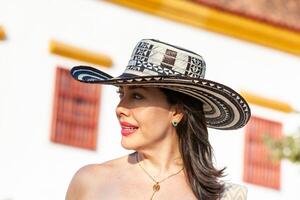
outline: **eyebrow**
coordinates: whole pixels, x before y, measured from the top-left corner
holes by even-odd
[[[149,88],[138,86],[128,86],[128,88],[133,90],[136,89],[141,89],[146,90]],[[119,90],[123,90],[123,87],[122,86],[118,87],[121,89]]]

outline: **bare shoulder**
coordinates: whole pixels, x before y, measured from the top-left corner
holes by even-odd
[[[93,164],[82,167],[78,170],[74,175],[69,185],[68,190],[66,196],[66,200],[77,200],[86,199],[90,192],[96,184],[101,186],[101,185],[103,178],[109,174],[109,167],[104,165],[98,164]]]
[[[130,160],[131,155],[127,155],[122,157],[99,164],[93,164],[87,165],[79,169],[74,175],[69,185],[68,190],[66,196],[66,200],[92,199],[91,196],[96,195],[104,191],[109,184],[108,178],[109,176],[109,180],[113,180],[114,177],[123,169],[129,166],[128,160]]]
[[[247,198],[247,188],[245,186],[237,184],[229,183],[225,183],[225,190],[223,195],[221,199],[222,200],[246,200]]]

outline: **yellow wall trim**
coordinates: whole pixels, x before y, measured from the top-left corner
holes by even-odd
[[[107,0],[105,1],[116,3],[128,7],[140,10],[152,14],[171,19],[183,23],[206,29],[212,31],[217,32],[249,41],[261,44],[270,47],[288,52],[293,54],[300,55],[300,33],[295,32],[280,28],[240,16],[223,12],[198,4],[184,0],[142,0],[144,1],[136,0]]]
[[[4,40],[6,37],[6,35],[3,27],[1,25],[0,28],[0,40]]]
[[[295,112],[296,112],[292,106],[284,102],[271,99],[263,97],[256,95],[243,91],[242,90],[240,94],[246,99],[246,101],[249,103],[264,107],[279,111],[288,113]]]
[[[55,40],[51,40],[49,43],[49,51],[52,53],[62,56],[67,57],[78,60],[95,64],[106,67],[111,67],[113,63],[112,59],[106,55],[88,50],[84,49],[71,45]]]

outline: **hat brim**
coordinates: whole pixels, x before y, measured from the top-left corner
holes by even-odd
[[[104,72],[92,67],[84,66],[78,66],[71,69],[71,75],[77,80],[87,83],[93,83],[113,85],[117,86],[130,85],[135,85],[149,87],[157,87],[169,89],[183,93],[193,97],[203,102],[203,107],[207,126],[211,128],[226,130],[238,129],[244,126],[250,118],[251,114],[250,109],[246,101],[236,92],[232,89],[222,84],[205,79],[200,79],[186,78],[179,76],[139,76],[127,74],[123,74],[118,77],[114,77]]]

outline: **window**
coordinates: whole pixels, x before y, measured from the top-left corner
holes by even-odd
[[[263,135],[266,134],[270,135],[273,138],[280,138],[282,135],[282,124],[277,122],[272,121],[256,117],[251,117],[250,121],[246,127],[245,141],[244,164],[244,181],[247,182],[267,187],[275,189],[280,189],[280,161],[275,161],[270,158],[270,152],[268,148],[263,141]]]
[[[75,80],[71,76],[69,70],[57,66],[56,73],[56,78],[54,98],[53,112],[51,136],[51,140],[56,143],[59,143],[87,149],[95,150],[97,143],[97,136],[98,122],[100,98],[100,86],[96,84],[85,84]]]

